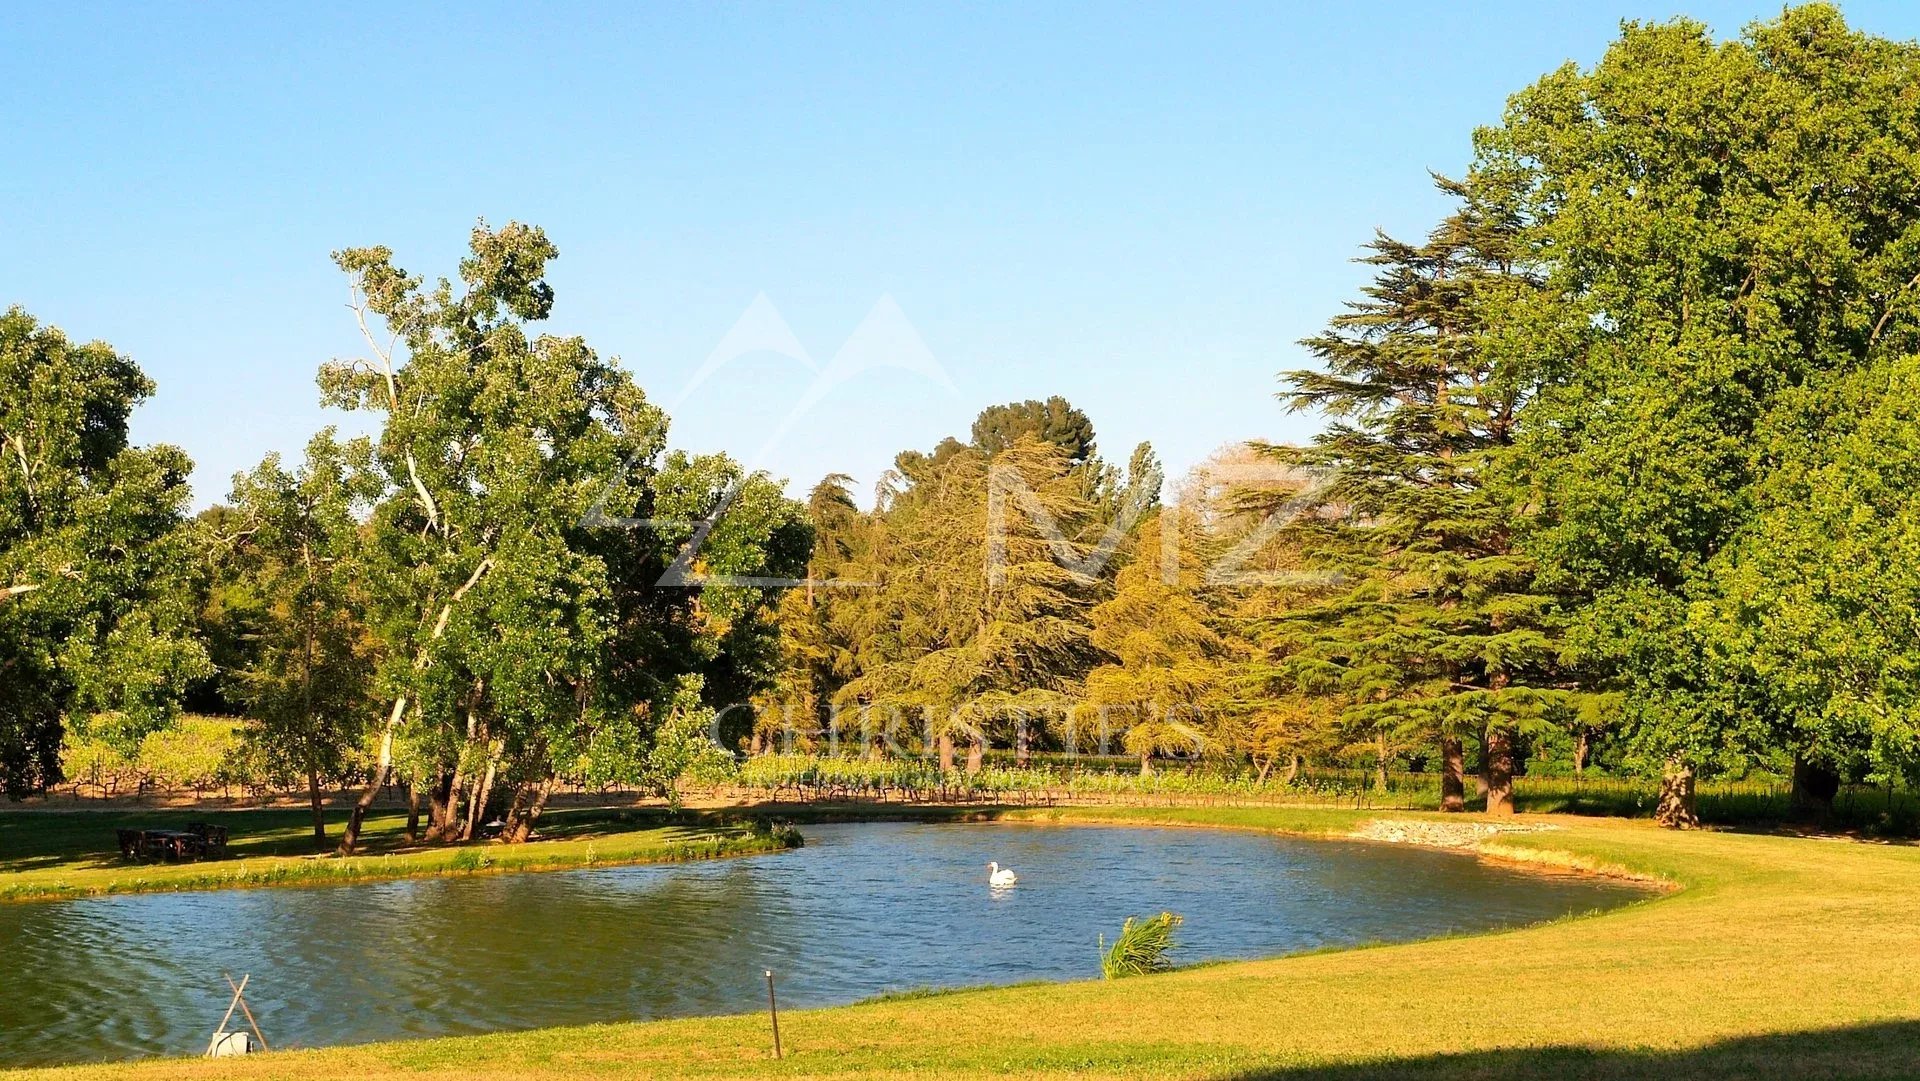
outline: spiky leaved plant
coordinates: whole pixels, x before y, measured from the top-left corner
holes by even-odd
[[[1158,915],[1142,920],[1129,916],[1114,943],[1109,948],[1101,935],[1103,976],[1108,980],[1169,970],[1174,966],[1166,954],[1178,947],[1173,932],[1184,920],[1180,915],[1164,911]]]

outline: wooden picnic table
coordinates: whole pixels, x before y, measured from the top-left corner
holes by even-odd
[[[122,857],[131,860],[159,860],[175,862],[224,857],[227,843],[227,827],[203,823],[189,823],[185,830],[167,829],[117,829],[117,838]]]

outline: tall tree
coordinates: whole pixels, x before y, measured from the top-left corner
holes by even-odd
[[[352,850],[365,812],[390,773],[395,740],[404,735],[416,759],[429,765],[431,838],[471,838],[498,803],[505,838],[525,840],[561,772],[586,780],[648,781],[657,766],[648,751],[663,722],[685,722],[687,694],[743,699],[771,676],[775,651],[766,612],[780,585],[802,570],[812,541],[800,509],[769,480],[720,455],[663,454],[667,420],[621,368],[576,339],[533,334],[531,326],[549,316],[554,296],[543,275],[557,251],[539,229],[515,223],[496,231],[482,224],[473,231],[458,286],[444,279],[431,287],[396,267],[385,248],[350,249],[335,256],[349,276],[369,355],[323,366],[320,382],[328,405],[374,413],[379,423],[370,469],[380,484],[368,525],[367,574],[387,717],[375,733],[374,769],[349,821],[341,848]]]
[[[1852,32],[1834,8],[1814,3],[1748,27],[1738,41],[1718,43],[1695,21],[1628,25],[1591,72],[1567,65],[1513,98],[1503,124],[1480,133],[1476,178],[1516,208],[1528,248],[1548,270],[1567,340],[1552,352],[1546,389],[1528,411],[1516,457],[1534,486],[1529,546],[1547,586],[1581,600],[1568,640],[1570,657],[1622,696],[1622,728],[1638,761],[1666,775],[1662,820],[1689,824],[1695,776],[1702,770],[1741,768],[1783,734],[1800,754],[1825,753],[1807,731],[1774,723],[1794,688],[1769,685],[1721,632],[1726,554],[1759,525],[1757,491],[1783,451],[1765,433],[1796,430],[1780,416],[1822,400],[1822,388],[1869,363],[1920,348],[1920,210],[1909,197],[1920,178],[1920,120],[1908,106],[1920,81],[1920,47]]]
[[[1138,556],[1117,572],[1113,595],[1092,609],[1090,643],[1113,657],[1113,662],[1094,667],[1085,678],[1084,696],[1076,713],[1104,737],[1111,723],[1120,723],[1125,748],[1139,760],[1141,776],[1149,775],[1155,755],[1206,750],[1217,733],[1215,713],[1223,680],[1225,643],[1211,625],[1209,608],[1197,594],[1206,568],[1198,540],[1198,522],[1189,520],[1183,532],[1180,519],[1156,514],[1141,529]]]
[[[1094,427],[1086,414],[1058,395],[1043,400],[1030,400],[991,406],[983,410],[971,425],[971,444],[990,457],[1026,438],[1053,444],[1061,449],[1070,465],[1079,466],[1092,461],[1096,454]]]
[[[237,696],[258,726],[254,734],[274,771],[300,776],[307,785],[316,845],[327,845],[321,780],[337,778],[360,743],[374,706],[369,696],[373,658],[363,622],[356,483],[369,451],[364,440],[342,446],[329,428],[310,441],[303,464],[290,473],[273,454],[250,472],[236,476],[229,502],[234,513],[225,517],[227,557],[237,574],[250,579],[246,595],[259,599],[259,609],[244,620],[250,627],[244,661],[236,673]]]
[[[832,723],[831,704],[840,687],[856,675],[858,643],[853,618],[870,583],[860,579],[870,546],[870,523],[852,499],[852,477],[831,473],[813,488],[807,501],[807,516],[815,538],[804,587],[787,591],[779,602],[776,616],[781,664],[776,680],[755,704],[756,720],[751,749],[755,751],[812,740]]]
[[[1272,447],[1275,457],[1320,478],[1317,506],[1339,511],[1302,514],[1292,527],[1311,564],[1333,581],[1318,603],[1287,613],[1270,631],[1299,692],[1336,694],[1348,702],[1343,715],[1375,753],[1382,778],[1397,745],[1431,741],[1442,766],[1443,809],[1464,809],[1463,737],[1479,736],[1488,811],[1511,814],[1514,740],[1544,722],[1564,692],[1550,635],[1551,603],[1531,590],[1531,566],[1513,550],[1512,509],[1488,481],[1495,457],[1508,447],[1533,374],[1500,346],[1503,320],[1520,312],[1534,285],[1516,262],[1515,223],[1498,205],[1480,201],[1465,185],[1443,180],[1438,185],[1460,205],[1420,245],[1376,238],[1364,262],[1377,269],[1374,279],[1325,332],[1302,343],[1323,367],[1290,372],[1284,399],[1295,410],[1320,410],[1334,419],[1307,447]]]
[[[16,308],[0,314],[0,788],[15,797],[57,781],[61,734],[69,726],[104,738],[126,753],[173,716],[182,687],[210,671],[204,649],[194,639],[193,546],[183,522],[190,462],[176,447],[132,447],[127,426],[131,411],[151,394],[154,386],[133,362],[102,343],[79,345]]]
[[[1087,552],[1076,541],[1092,514],[1082,477],[1060,446],[1025,436],[992,457],[972,447],[900,458],[904,487],[886,500],[884,525],[876,534],[874,559],[883,576],[859,623],[873,631],[858,654],[859,675],[840,689],[836,705],[871,718],[922,718],[939,746],[943,766],[951,766],[955,740],[968,745],[968,769],[977,769],[995,732],[1006,732],[1023,758],[1041,721],[1069,708],[1095,652],[1088,642],[1087,613],[1096,599],[1097,576],[1081,564]]]
[[[1765,433],[1780,458],[1755,490],[1756,516],[1714,561],[1717,604],[1696,616],[1737,675],[1734,685],[1749,692],[1739,706],[1771,720],[1770,742],[1793,754],[1804,801],[1823,811],[1843,777],[1886,784],[1920,777],[1920,564],[1920,420],[1920,359],[1895,357],[1819,387],[1820,405],[1790,411],[1794,429]],[[1809,783],[1808,773],[1818,770],[1827,781]]]
[[[639,530],[591,529],[592,513],[638,508],[664,441],[666,420],[620,368],[599,358],[579,338],[534,337],[527,328],[550,313],[554,294],[543,275],[556,250],[540,230],[515,223],[494,231],[483,224],[472,231],[470,255],[460,263],[460,287],[443,279],[431,288],[395,266],[387,248],[349,249],[334,257],[350,280],[369,355],[324,366],[319,377],[327,405],[372,413],[379,425],[371,463],[383,486],[370,518],[369,587],[382,662],[377,683],[391,706],[375,733],[375,767],[346,827],[341,848],[352,851],[365,813],[389,775],[395,736],[410,721],[441,748],[435,785],[436,836],[460,836],[471,829],[459,812],[462,796],[480,797],[511,754],[515,812],[537,814],[554,773],[559,741],[578,754],[599,729],[635,724],[632,711],[607,698],[600,674],[612,653],[609,569],[618,555],[595,549],[633,540]]]

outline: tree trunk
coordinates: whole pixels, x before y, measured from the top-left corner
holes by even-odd
[[[1385,734],[1377,734],[1376,739],[1376,770],[1374,788],[1380,792],[1385,792],[1388,786],[1388,749]]]
[[[518,844],[528,840],[535,824],[543,811],[554,784],[554,776],[548,775],[541,780],[536,791],[531,804],[517,821],[511,823],[503,833],[503,838],[509,843]]]
[[[495,740],[491,748],[488,763],[467,818],[462,840],[471,840],[482,825],[504,747],[503,741]]]
[[[1695,798],[1696,778],[1693,766],[1682,758],[1669,759],[1662,780],[1655,815],[1657,823],[1670,828],[1689,829],[1698,825]]]
[[[1266,784],[1276,760],[1270,757],[1263,761],[1256,759],[1255,763],[1258,769],[1257,784],[1262,786]]]
[[[340,854],[351,854],[356,846],[366,813],[387,781],[391,771],[393,742],[396,728],[405,715],[408,698],[405,694],[398,696],[382,731],[375,771],[367,787],[357,799],[342,836]],[[492,568],[493,562],[489,556],[478,564],[464,584],[455,590],[447,602],[442,606],[427,640],[431,644],[443,636],[454,606]],[[423,670],[428,662],[429,652],[424,647],[415,654],[413,667],[416,672]]]
[[[1456,735],[1441,736],[1440,745],[1442,767],[1440,808],[1443,812],[1458,813],[1465,811],[1464,750],[1462,739]]]
[[[409,804],[407,828],[407,834],[409,842],[418,842],[420,834],[419,830],[420,820],[420,795],[416,776],[410,775],[408,781],[408,798]]]
[[[504,816],[505,826],[502,832],[502,838],[509,838],[517,828],[526,810],[534,786],[522,781],[515,786],[513,797]]]
[[[452,784],[452,775],[437,768],[432,786],[429,788],[428,827],[426,835],[429,841],[445,830],[448,819]]]
[[[1583,776],[1585,767],[1589,759],[1591,751],[1591,733],[1583,729],[1576,733],[1574,751],[1574,765],[1576,777]]]
[[[763,752],[763,736],[761,730],[756,726],[752,731],[750,735],[749,753],[750,757],[759,757]]]
[[[1486,788],[1486,811],[1489,815],[1504,816],[1512,815],[1515,811],[1513,799],[1513,753],[1511,732],[1498,724],[1487,728],[1484,740],[1484,773]]]
[[[1824,821],[1830,814],[1841,783],[1841,777],[1826,765],[1809,761],[1796,753],[1792,766],[1791,804],[1795,811]]]
[[[377,754],[375,770],[366,787],[357,798],[349,816],[338,851],[344,856],[355,852],[366,814],[385,785],[391,770],[393,744],[395,731],[409,700],[403,695],[397,698],[383,731]]]
[[[1288,769],[1284,777],[1284,782],[1289,785],[1294,784],[1297,780],[1303,765],[1303,757],[1297,753],[1290,756]]]
[[[939,767],[942,773],[952,773],[955,769],[955,745],[951,734],[943,732],[937,740]]]
[[[307,773],[314,836],[317,850],[324,852],[327,846],[323,803],[317,767],[310,764]]]
[[[1150,751],[1145,751],[1140,754],[1139,776],[1143,778],[1151,777],[1152,773],[1152,755]]]
[[[429,831],[429,841],[438,843],[454,840],[460,836],[464,819],[462,802],[466,794],[467,779],[464,770],[466,755],[463,750],[455,765],[449,787],[443,821]]]
[[[1016,744],[1016,766],[1023,769],[1029,765],[1031,753],[1031,734],[1029,726],[1024,717],[1017,721],[1015,734]]]
[[[982,769],[984,760],[985,742],[984,737],[976,737],[969,743],[966,761],[966,769],[968,774],[976,774]]]

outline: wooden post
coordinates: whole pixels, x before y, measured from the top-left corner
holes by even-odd
[[[242,981],[236,986],[230,975],[222,974],[234,991],[234,1000],[245,1017],[255,1037],[259,1041],[262,1051],[270,1050],[243,996],[243,991],[251,973],[243,975]],[[231,1016],[233,1005],[230,1005],[227,1016]],[[225,1019],[220,1026],[224,1029]]]
[[[770,1018],[771,1018],[775,1057],[779,1059],[783,1057],[779,1030],[775,992],[774,973],[769,969],[764,972],[767,984]]]
[[[221,1021],[216,1027],[212,1035],[216,1040],[224,1031],[227,1024],[240,1000],[241,994],[250,976],[248,973],[243,978],[239,985],[234,988],[234,993],[226,1012]],[[230,976],[227,977],[229,984],[233,986]]]

